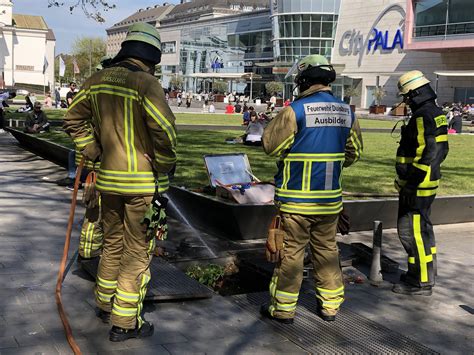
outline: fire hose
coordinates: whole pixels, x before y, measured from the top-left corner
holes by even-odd
[[[77,198],[81,175],[85,160],[83,156],[77,169],[74,185],[67,229],[63,253],[58,273],[58,276],[56,286],[55,297],[59,315],[61,319],[67,340],[73,352],[77,355],[82,353],[73,336],[71,327],[68,321],[62,302],[61,294],[67,260],[70,244],[71,235],[72,231]]]

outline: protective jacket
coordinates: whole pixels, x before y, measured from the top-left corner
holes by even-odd
[[[440,166],[448,154],[447,120],[441,109],[432,100],[424,103],[417,109],[414,112],[407,124],[402,127],[401,139],[399,147],[397,151],[396,166],[397,177],[395,183],[398,190],[405,186],[417,191],[417,196],[422,197],[432,196],[436,195],[437,190],[441,176]]]
[[[158,181],[159,192],[166,191],[169,184],[167,174],[173,167],[176,161],[175,147],[176,143],[175,118],[165,100],[163,90],[157,79],[146,72],[141,61],[128,59],[96,73],[87,80],[69,108],[64,123],[64,130],[71,135],[77,147],[87,157],[91,151],[103,152],[97,180],[97,187],[100,191],[111,194],[142,196],[151,195],[155,192],[155,177]],[[145,154],[152,158],[152,164],[146,159]]]
[[[341,178],[342,168],[349,166],[359,159],[363,146],[359,124],[349,106],[333,96],[328,87],[320,86],[313,86],[305,92],[294,102],[288,107],[282,110],[269,124],[265,130],[263,137],[264,150],[268,154],[280,157],[278,164],[279,170],[275,177],[276,189],[275,200],[279,201],[282,212],[310,215],[323,214],[338,214],[342,209],[342,193]]]

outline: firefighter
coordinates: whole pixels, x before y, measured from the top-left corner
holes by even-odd
[[[152,206],[166,207],[166,200],[161,195],[169,187],[168,172],[174,168],[176,161],[175,147],[176,141],[175,118],[164,98],[164,92],[158,81],[153,75],[156,66],[161,60],[161,43],[159,34],[155,27],[143,22],[130,27],[118,53],[107,68],[95,73],[86,81],[74,100],[66,116],[64,125],[65,131],[71,135],[76,145],[87,159],[95,162],[100,155],[101,161],[97,179],[97,188],[101,194],[101,206],[104,235],[103,250],[99,265],[95,294],[100,316],[104,321],[110,316],[112,327],[109,334],[110,341],[122,341],[135,337],[140,338],[153,335],[153,324],[143,319],[143,302],[150,279],[149,267],[155,246],[155,238],[150,238],[146,226],[141,222]]]
[[[309,242],[312,258],[319,316],[326,321],[334,321],[337,313],[344,299],[344,287],[337,246],[335,238],[338,216],[342,209],[342,197],[341,176],[343,167],[348,167],[359,159],[363,146],[359,124],[349,106],[333,96],[329,84],[335,80],[336,73],[325,57],[318,55],[311,55],[304,58],[298,63],[295,81],[299,94],[294,102],[284,109],[268,124],[263,136],[263,146],[266,153],[279,158],[278,171],[275,177],[276,189],[275,197],[281,218],[281,227],[284,233],[281,248],[278,252],[280,257],[270,284],[270,303],[261,307],[261,314],[266,317],[287,324],[293,323],[300,288],[303,276],[303,263],[305,248]],[[267,247],[272,244],[269,239]]]
[[[441,176],[440,166],[447,156],[448,150],[447,122],[446,117],[436,103],[436,94],[429,84],[429,80],[419,71],[415,70],[406,73],[400,77],[398,84],[399,92],[406,104],[410,106],[412,113],[411,117],[401,130],[401,138],[397,152],[395,185],[399,193],[398,230],[399,237],[408,255],[408,272],[402,275],[399,284],[394,285],[393,292],[409,295],[421,295],[430,296],[435,283],[436,271],[436,247],[433,229],[430,219],[430,208],[435,198]]]

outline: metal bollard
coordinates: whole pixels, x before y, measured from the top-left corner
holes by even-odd
[[[19,120],[15,120],[16,122],[16,127],[19,127]]]
[[[373,247],[372,256],[372,260],[369,279],[370,284],[376,286],[380,285],[383,281],[381,270],[381,257],[382,235],[382,221],[374,221]]]
[[[13,120],[11,119],[9,119],[9,127],[13,127]]]

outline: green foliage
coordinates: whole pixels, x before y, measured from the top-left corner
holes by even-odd
[[[188,268],[186,272],[186,275],[209,287],[214,288],[218,282],[222,279],[225,273],[225,267],[213,264],[209,264],[205,266],[194,265]]]
[[[170,80],[170,85],[174,90],[178,89],[182,89],[184,81],[182,77],[182,76],[175,74],[177,75],[173,75]]]
[[[386,93],[383,87],[378,87],[374,90],[374,94],[373,94],[376,100],[376,104],[379,105],[380,105],[382,100],[386,95]]]
[[[89,75],[89,73],[95,73],[95,67],[99,64],[101,59],[106,55],[106,42],[103,38],[99,37],[80,37],[75,39],[72,45],[72,53],[80,69],[80,74],[76,74],[76,79],[81,82],[85,80]]]
[[[274,81],[273,81],[266,83],[265,86],[267,93],[267,94],[272,95],[274,94],[272,93],[281,93],[283,90],[283,83]]]
[[[228,83],[225,81],[220,80],[218,81],[214,81],[212,87],[215,92],[220,93],[224,93],[228,88]]]

